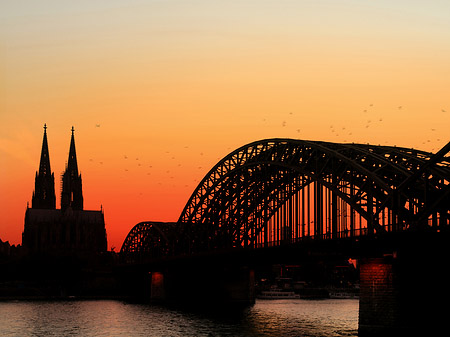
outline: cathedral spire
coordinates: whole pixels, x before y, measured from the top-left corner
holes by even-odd
[[[75,145],[74,132],[74,127],[72,126],[72,132],[68,160],[66,168],[62,178],[61,206],[61,210],[70,207],[76,210],[82,210],[83,208],[82,182],[81,177],[78,173],[78,169],[76,153]]]
[[[54,175],[51,171],[49,155],[47,136],[47,127],[44,123],[44,133],[40,161],[39,170],[36,174],[35,181],[35,188],[32,199],[32,208],[55,209],[56,207],[56,199],[54,185]]]
[[[71,132],[72,131],[70,147],[69,154],[67,169],[68,170],[74,175],[78,175],[78,170],[76,153],[74,135],[74,127],[72,126]]]
[[[42,176],[50,175],[51,173],[48,145],[47,136],[46,130],[47,128],[46,124],[44,124],[44,133],[42,147],[40,161],[39,171],[39,175],[44,175]]]

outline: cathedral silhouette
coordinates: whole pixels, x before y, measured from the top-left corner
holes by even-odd
[[[68,161],[61,182],[61,209],[56,209],[56,201],[54,175],[51,171],[47,137],[47,126],[44,124],[44,132],[39,169],[35,177],[35,187],[32,197],[32,203],[31,208],[27,207],[25,218],[24,230],[22,236],[22,244],[27,253],[74,254],[85,254],[103,252],[107,251],[107,242],[103,210],[98,211],[88,210],[83,210],[83,199],[81,174],[79,174],[75,147],[74,130],[72,126],[72,131]]]

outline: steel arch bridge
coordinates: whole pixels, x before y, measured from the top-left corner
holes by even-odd
[[[450,142],[436,154],[418,150],[398,147],[357,144],[347,144],[287,139],[267,139],[248,144],[232,152],[217,163],[206,175],[194,191],[183,210],[176,224],[155,226],[144,223],[136,225],[128,235],[120,252],[148,252],[153,256],[189,254],[212,250],[245,247],[254,248],[290,243],[307,238],[322,239],[326,238],[333,239],[400,231],[425,229],[439,231],[450,228],[450,157],[446,156],[450,149]],[[161,242],[166,242],[160,250]]]

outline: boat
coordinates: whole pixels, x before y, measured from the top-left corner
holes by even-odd
[[[348,291],[330,291],[329,293],[329,297],[333,299],[357,299],[359,298],[359,294],[354,292]]]
[[[299,299],[300,297],[301,296],[292,291],[289,291],[277,290],[272,289],[267,291],[262,291],[260,295],[257,296],[258,299]]]

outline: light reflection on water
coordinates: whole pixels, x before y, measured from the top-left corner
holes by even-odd
[[[97,300],[99,301],[37,302],[0,302],[0,319],[1,335],[14,336],[208,336],[357,336],[358,316],[358,300],[275,300],[257,301],[255,305],[239,313],[202,314],[168,309],[163,307],[128,303],[119,301]]]

